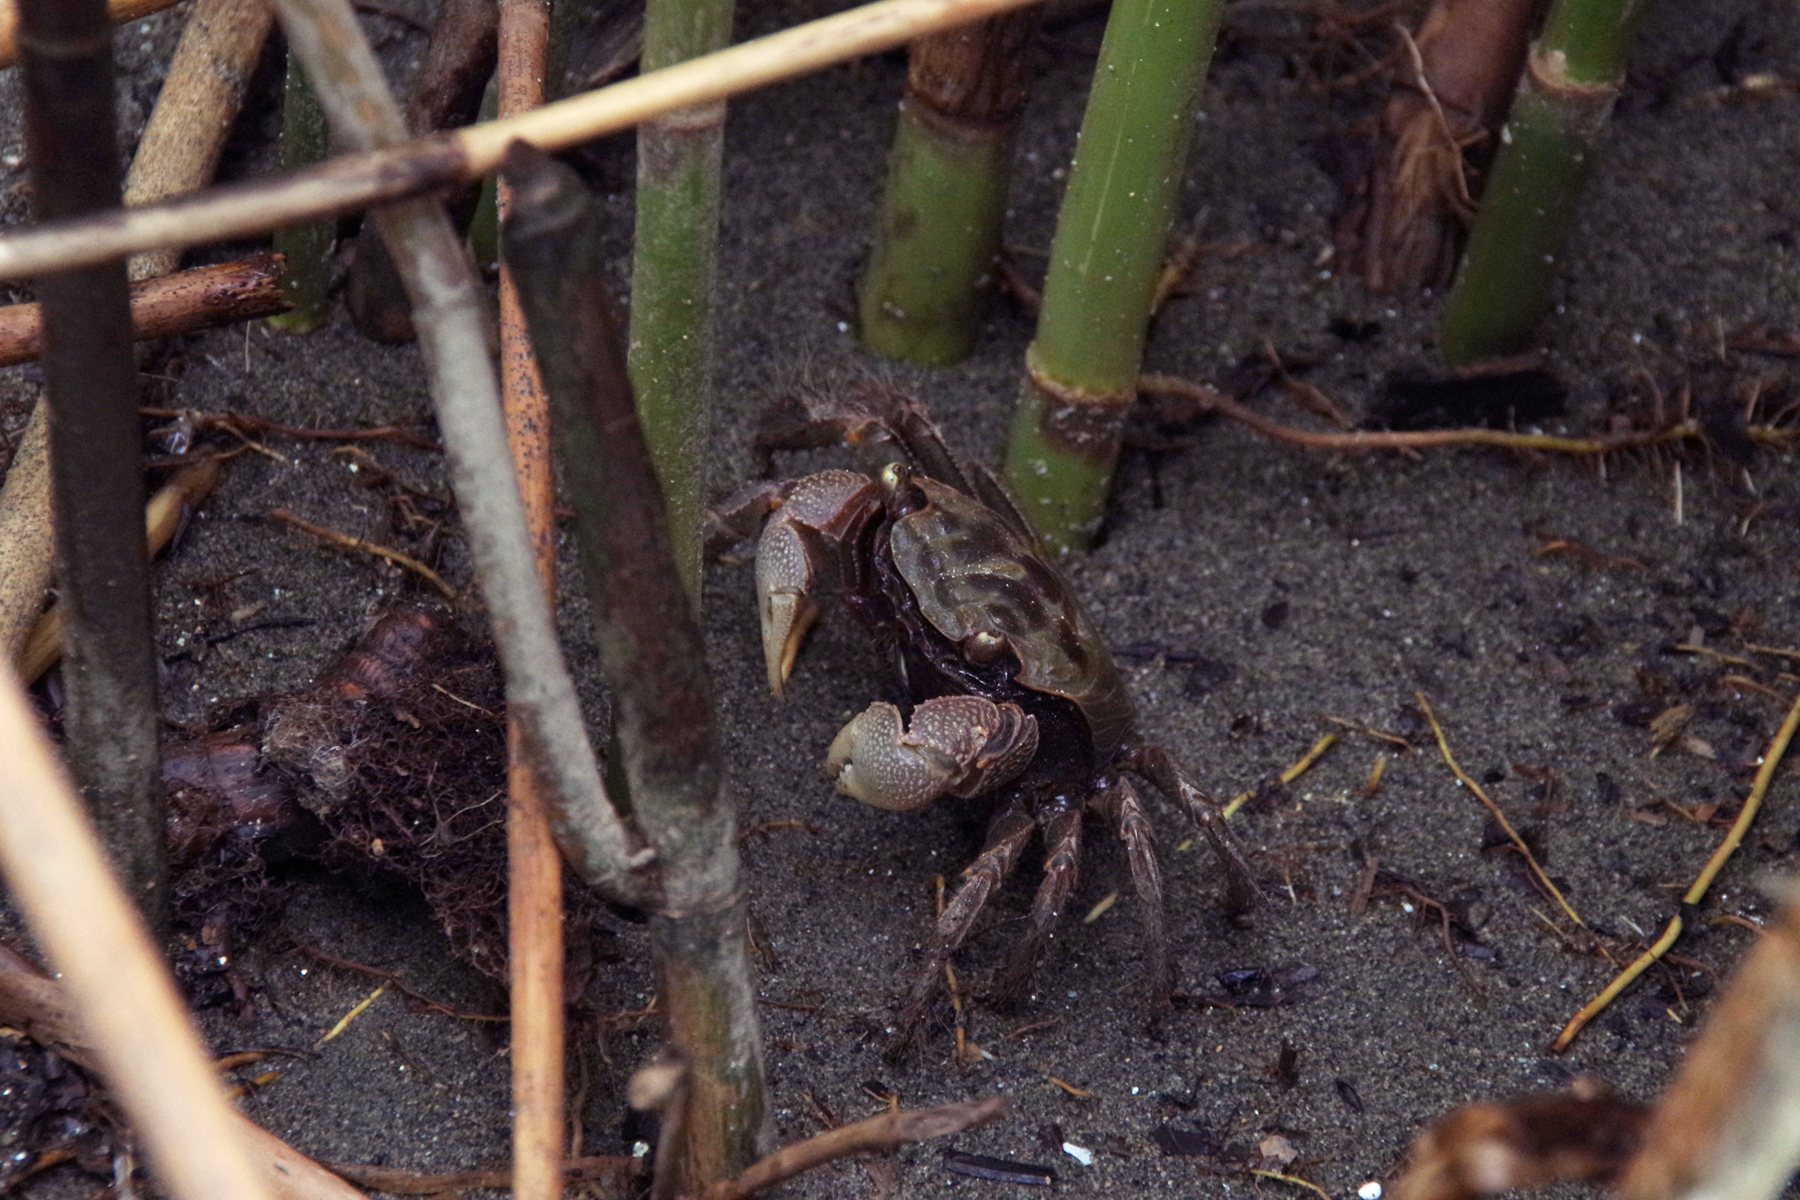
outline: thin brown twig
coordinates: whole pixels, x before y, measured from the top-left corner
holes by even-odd
[[[416,559],[400,551],[316,524],[281,507],[270,512],[270,518],[315,538],[341,548],[380,558],[415,574],[437,588],[452,604],[459,599],[457,591],[435,571]]]
[[[1318,1185],[1299,1177],[1275,1171],[1253,1168],[1249,1173],[1256,1177],[1268,1179],[1309,1190],[1323,1200],[1330,1200],[1329,1195]]]
[[[1683,421],[1666,429],[1582,438],[1478,428],[1436,430],[1320,432],[1299,429],[1272,420],[1212,387],[1175,376],[1148,373],[1138,379],[1138,390],[1143,394],[1179,397],[1199,403],[1206,410],[1218,413],[1274,440],[1307,449],[1359,453],[1374,451],[1473,445],[1483,445],[1516,450],[1592,455],[1610,454],[1627,449],[1700,439],[1703,434],[1697,421]]]
[[[507,1016],[463,1011],[434,1000],[408,985],[397,976],[386,970],[337,956],[312,945],[302,943],[296,946],[297,951],[327,966],[382,981],[429,1011],[457,1019],[488,1023],[504,1023],[511,1019]]]
[[[1319,738],[1300,759],[1282,771],[1279,778],[1283,784],[1291,784],[1320,760],[1339,739],[1339,735],[1332,733]],[[1221,817],[1230,818],[1255,796],[1255,792],[1243,792],[1231,800],[1221,811]]]
[[[1585,928],[1586,924],[1550,879],[1527,844],[1514,828],[1503,812],[1479,784],[1462,769],[1452,753],[1447,739],[1425,695],[1421,692],[1414,695],[1431,727],[1444,760],[1458,780],[1475,795],[1497,821],[1513,845],[1523,856],[1535,880],[1575,924]]]
[[[472,1189],[506,1189],[514,1176],[512,1168],[480,1169],[448,1174],[426,1174],[371,1164],[333,1164],[328,1164],[331,1171],[364,1188],[394,1195],[436,1195]],[[642,1176],[645,1160],[626,1156],[585,1156],[559,1160],[559,1182],[609,1182],[621,1187]]]
[[[714,1183],[704,1191],[704,1200],[744,1200],[812,1168],[855,1154],[889,1152],[918,1141],[947,1136],[993,1122],[1005,1114],[1009,1105],[1005,1099],[996,1097],[981,1101],[946,1105],[928,1109],[892,1111],[825,1132],[799,1143],[789,1145],[762,1159],[734,1179]]]
[[[1800,722],[1800,696],[1797,696],[1764,756],[1751,790],[1730,831],[1713,853],[1682,899],[1683,908],[1688,909],[1700,903],[1721,870],[1741,843],[1759,809]],[[1684,930],[1683,918],[1679,910],[1671,919],[1656,943],[1624,970],[1566,1024],[1550,1047],[1555,1051],[1565,1050],[1584,1027],[1646,970],[1671,950]]]
[[[386,440],[433,452],[442,452],[443,446],[407,427],[392,424],[361,429],[310,429],[279,424],[254,415],[235,412],[207,412],[192,410],[157,408],[139,408],[140,415],[163,420],[186,420],[201,428],[216,428],[249,441],[252,434],[285,437],[301,440],[346,441]]]

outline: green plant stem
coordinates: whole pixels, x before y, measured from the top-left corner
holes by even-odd
[[[329,258],[335,238],[335,221],[324,220],[279,228],[274,235],[274,249],[286,258],[286,271],[282,281],[283,295],[291,306],[290,311],[267,318],[268,325],[287,333],[304,334],[324,325],[329,315]],[[286,68],[279,150],[281,167],[289,171],[322,161],[328,156],[328,132],[324,114],[296,59],[290,52]]]
[[[165,932],[167,922],[167,860],[159,796],[158,713],[144,519],[143,461],[136,409],[138,394],[125,263],[116,261],[40,280],[57,558],[67,621],[64,679],[67,695],[64,724],[68,760],[126,888],[154,932]],[[104,0],[28,0],[20,6],[20,33],[33,209],[39,220],[115,207],[122,195],[115,134],[110,28]]]
[[[712,397],[713,300],[725,105],[722,101],[653,118],[638,129],[638,171],[629,340],[629,368],[640,414],[667,502],[675,560],[690,600],[698,608],[705,463]],[[640,69],[647,72],[716,51],[730,42],[733,0],[647,0]]]
[[[1028,97],[1026,64],[1037,11],[1031,8],[916,41],[910,46],[908,83],[896,130],[887,183],[869,263],[859,293],[859,325],[864,344],[875,353],[930,365],[952,364],[971,353],[1001,238],[1010,169],[1012,125]]]
[[[1221,7],[1219,0],[1118,0],[1112,8],[1055,235],[1036,337],[1031,345],[1005,464],[1005,474],[1025,513],[1049,547],[1062,551],[1087,548],[1098,528],[1134,389],[1153,298],[1184,170],[1199,89],[1207,68]]]
[[[1522,352],[1549,303],[1552,285],[1584,182],[1622,81],[1624,58],[1638,0],[1558,0],[1548,16],[1544,34],[1532,47],[1456,284],[1446,304],[1440,342],[1445,361],[1457,365]]]
[[[602,277],[599,212],[573,171],[518,143],[503,168],[514,202],[501,236],[505,263],[516,279],[547,394],[576,527],[605,679],[614,695],[618,743],[634,806],[634,820],[657,850],[660,885],[651,904],[651,926],[672,1040],[692,1069],[679,1146],[677,1193],[685,1195],[749,1167],[767,1142],[767,1106],[759,1029],[748,962],[734,810],[724,786],[703,642],[672,553],[673,539],[644,430],[634,405],[611,302]]]

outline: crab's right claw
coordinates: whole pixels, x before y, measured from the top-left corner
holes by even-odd
[[[778,510],[764,527],[756,554],[756,577],[759,614],[769,689],[780,697],[800,646],[819,614],[819,606],[810,594],[814,579],[813,555],[800,526],[792,518],[788,509]]]
[[[969,797],[988,792],[1016,778],[1034,758],[1038,745],[1037,720],[1012,703],[996,704],[982,697],[962,695],[930,699],[916,706],[908,729],[895,705],[877,701],[841,729],[829,751],[824,770],[842,792],[874,807],[897,811],[919,810],[946,794]]]

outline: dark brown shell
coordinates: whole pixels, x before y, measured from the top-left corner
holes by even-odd
[[[1104,764],[1115,755],[1135,720],[1130,698],[1108,647],[1061,574],[1044,561],[1035,546],[988,507],[935,480],[916,475],[911,480],[924,494],[927,504],[894,520],[890,535],[891,558],[927,621],[954,644],[983,629],[1004,635],[1022,665],[1013,679],[1027,689],[1067,699],[1082,713],[1092,738],[1095,763]]]

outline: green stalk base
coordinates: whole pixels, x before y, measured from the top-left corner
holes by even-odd
[[[1048,544],[1060,550],[1086,549],[1098,527],[1122,435],[1124,411],[1132,401],[1154,293],[1183,176],[1197,102],[1222,7],[1220,0],[1114,0],[1051,250],[1043,303],[1005,468],[1028,516]]]
[[[653,915],[650,928],[660,976],[659,994],[667,1010],[670,1041],[681,1050],[690,1069],[676,1194],[697,1195],[708,1185],[738,1175],[770,1148],[765,1078],[760,1048],[761,1037],[749,967],[745,907],[741,898],[724,910],[676,917]]]
[[[629,328],[628,366],[638,408],[667,505],[673,557],[690,600],[698,607],[702,556],[703,495],[712,392],[713,300],[724,110],[717,107],[718,124],[647,123],[639,129],[640,165]]]
[[[926,117],[914,101],[902,105],[891,158],[889,176],[870,261],[859,294],[860,330],[865,347],[877,354],[933,366],[959,362],[973,350],[986,291],[1000,246],[1010,162],[1009,138],[1000,133],[972,137],[952,131]]]
[[[1023,515],[1031,522],[1045,548],[1056,554],[1087,550],[1098,532],[1118,455],[1124,420],[1133,396],[1109,399],[1098,397],[1072,402],[1046,392],[1029,374],[1022,383],[1003,467],[1004,478]],[[1027,351],[1028,364],[1036,357],[1036,344]]]
[[[1439,345],[1446,363],[1457,365],[1516,354],[1528,348],[1531,333],[1548,308],[1557,268],[1593,154],[1596,135],[1591,103],[1568,106],[1553,96],[1522,89],[1507,126],[1506,140],[1495,163],[1457,281],[1447,302]]]

